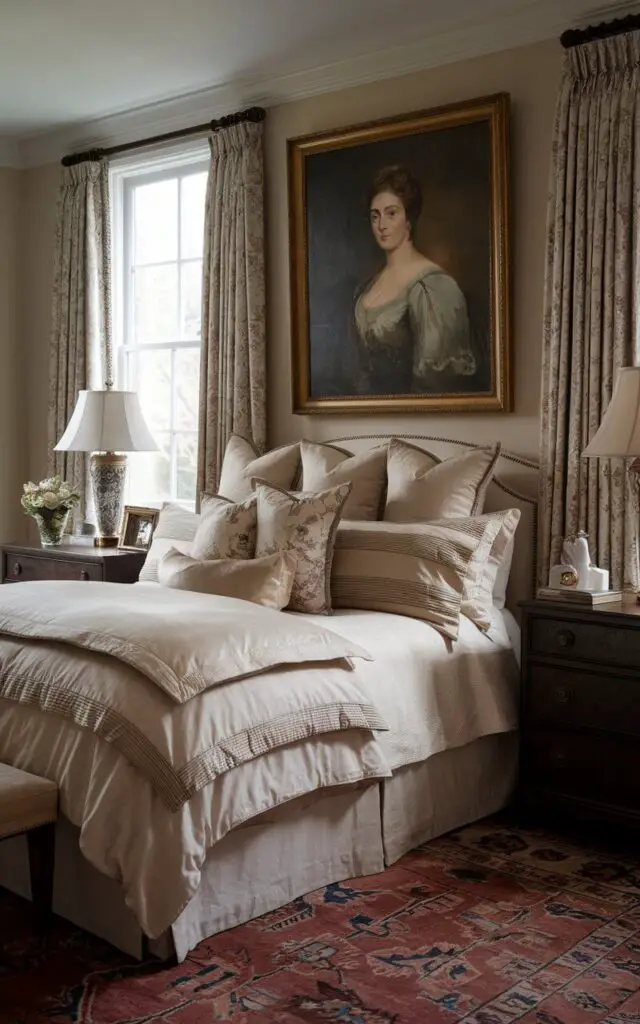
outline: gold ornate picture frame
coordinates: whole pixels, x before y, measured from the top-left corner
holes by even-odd
[[[510,412],[512,400],[509,217],[509,96],[502,93],[432,110],[288,140],[293,412],[302,414],[408,412]]]
[[[145,551],[149,549],[159,514],[159,509],[134,506],[124,506],[122,524],[118,546],[121,550]]]

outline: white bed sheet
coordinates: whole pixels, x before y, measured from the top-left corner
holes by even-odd
[[[459,638],[454,645],[427,623],[408,617],[372,611],[339,610],[330,617],[310,616],[332,630],[364,646],[374,657],[373,662],[359,662],[356,667],[357,678],[388,724],[389,731],[377,737],[392,770],[425,760],[441,751],[466,745],[481,737],[516,730],[518,720],[518,666],[510,634],[517,626],[512,616],[494,608],[490,630],[485,635],[466,617],[461,617]]]

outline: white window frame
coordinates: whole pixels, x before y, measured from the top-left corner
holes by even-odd
[[[210,164],[209,149],[205,141],[193,143],[140,156],[126,157],[113,161],[110,170],[110,185],[112,202],[111,225],[112,247],[112,292],[114,367],[117,387],[121,387],[125,379],[125,361],[128,354],[138,351],[171,350],[171,407],[170,411],[171,491],[170,499],[191,508],[195,503],[195,493],[192,501],[177,497],[177,464],[175,434],[198,433],[174,429],[174,411],[176,380],[174,372],[175,354],[179,349],[194,349],[198,343],[194,340],[176,339],[170,342],[146,343],[138,346],[133,343],[133,305],[130,292],[133,239],[132,226],[133,191],[136,186],[175,177],[181,178],[190,174],[208,171]],[[182,190],[178,189],[178,267],[190,260],[181,261],[180,203]],[[178,272],[178,309],[181,309],[181,276]]]

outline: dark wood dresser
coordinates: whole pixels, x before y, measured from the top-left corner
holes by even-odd
[[[95,548],[91,542],[78,541],[48,548],[14,545],[3,545],[1,549],[1,583],[40,580],[85,580],[124,583],[136,582],[145,557],[145,552],[122,551],[116,548]]]
[[[640,827],[640,605],[612,603],[590,608],[544,600],[524,604],[522,624],[520,805],[545,812]]]

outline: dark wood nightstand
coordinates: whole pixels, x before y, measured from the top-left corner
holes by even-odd
[[[116,548],[97,548],[85,541],[78,541],[48,548],[14,545],[3,545],[1,549],[1,583],[37,580],[85,580],[124,583],[132,583],[136,581],[145,558],[146,552],[121,551]]]
[[[537,810],[565,814],[580,818],[640,827],[640,606],[630,603],[612,603],[589,608],[544,600],[522,604],[521,734],[520,803]]]

